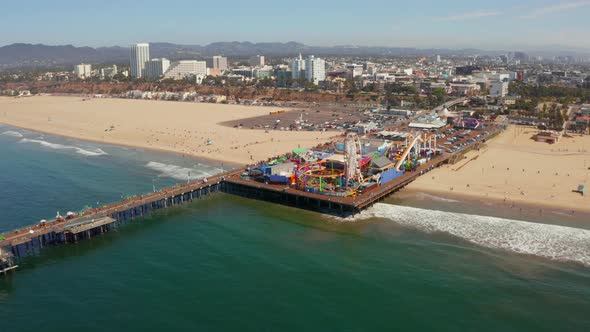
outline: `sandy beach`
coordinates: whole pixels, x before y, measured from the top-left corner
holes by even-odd
[[[329,140],[335,133],[300,131],[270,131],[232,128],[219,123],[268,114],[279,109],[265,107],[179,102],[115,99],[105,98],[85,99],[78,97],[37,96],[26,98],[16,98],[0,97],[0,123],[17,127],[74,138],[105,143],[174,152],[182,154],[236,164],[248,164],[290,151],[299,147],[311,147]]]
[[[179,102],[114,99],[83,99],[79,97],[38,96],[29,98],[0,98],[0,123],[42,132],[86,140],[112,144],[167,151],[234,164],[248,164],[290,151],[298,147],[310,147],[332,139],[335,133],[302,131],[298,132],[232,128],[220,123],[265,115],[277,108]],[[590,159],[590,136],[564,137],[555,145],[535,142],[531,139],[536,129],[514,126],[490,141],[482,150],[468,153],[465,159],[454,165],[446,165],[419,178],[408,187],[409,191],[434,193],[445,196],[464,196],[483,201],[501,202],[503,207],[514,208],[521,206],[539,205],[567,210],[590,211],[590,199],[572,191],[582,184],[588,186]]]
[[[590,197],[573,192],[582,183],[587,189],[590,172],[590,136],[563,137],[559,142],[553,145],[536,142],[530,139],[537,129],[511,126],[502,134],[488,142],[486,147],[478,151],[468,152],[465,159],[454,165],[446,165],[420,178],[408,186],[408,190],[433,193],[449,197],[467,196],[478,199],[483,202],[490,201],[501,202],[504,208],[516,208],[533,205],[550,207],[573,211],[590,211]]]

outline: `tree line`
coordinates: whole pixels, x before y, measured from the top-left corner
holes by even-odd
[[[514,95],[518,95],[524,98],[555,98],[580,99],[582,103],[590,103],[590,86],[583,85],[582,87],[577,88],[558,86],[555,85],[539,86],[528,85],[521,82],[512,82],[509,87],[510,94]]]

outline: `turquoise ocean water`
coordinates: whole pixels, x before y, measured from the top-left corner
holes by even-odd
[[[379,204],[352,220],[343,220],[300,210],[220,194],[202,201],[160,212],[126,226],[119,231],[73,245],[50,248],[37,257],[27,258],[16,272],[0,279],[0,331],[429,331],[590,331],[590,231],[579,227],[571,228],[557,214],[538,223],[531,217],[528,222],[475,215],[490,212],[484,208],[461,208],[460,202],[430,200],[428,204],[392,198],[391,204]],[[193,178],[220,172],[221,167],[178,156],[76,141],[0,126],[0,232],[51,218],[58,212],[76,211],[88,206],[115,201],[126,195],[142,193],[187,180],[189,172]],[[434,211],[451,203],[455,206],[452,212]]]

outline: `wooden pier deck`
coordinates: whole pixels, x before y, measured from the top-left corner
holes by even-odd
[[[156,210],[185,203],[220,191],[225,177],[239,174],[240,170],[224,173],[207,179],[207,181],[198,180],[168,188],[163,190],[145,195],[138,196],[100,208],[89,210],[76,218],[55,220],[24,227],[2,235],[3,239],[0,242],[0,273],[5,272],[13,268],[18,259],[33,254],[37,254],[46,246],[74,242],[110,231],[120,224],[135,218],[143,216]]]
[[[423,165],[418,167],[415,171],[406,173],[386,184],[364,193],[358,196],[350,197],[344,197],[330,196],[302,191],[287,185],[283,185],[267,184],[245,179],[235,175],[227,176],[225,180],[224,192],[251,198],[264,200],[292,206],[334,214],[342,216],[353,215],[368,207],[376,202],[406,186],[417,178],[430,170],[448,162],[452,155],[444,155],[433,159]]]
[[[37,254],[46,246],[76,242],[111,231],[129,220],[147,215],[156,210],[183,204],[217,192],[236,195],[342,216],[354,215],[378,201],[404,187],[426,172],[447,162],[453,155],[444,155],[433,159],[411,172],[407,172],[388,183],[354,197],[337,197],[302,191],[285,185],[267,184],[241,178],[242,169],[231,171],[203,180],[197,180],[152,193],[135,197],[100,208],[88,210],[76,218],[55,220],[29,226],[4,234],[0,244],[0,273],[14,269],[18,261],[23,257]]]

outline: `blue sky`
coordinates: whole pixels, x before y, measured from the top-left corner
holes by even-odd
[[[234,0],[168,0],[150,1],[104,0],[100,1],[66,0],[30,0],[26,2],[2,0],[0,6],[0,46],[16,42],[52,44],[72,44],[78,46],[98,46],[125,45],[142,41],[164,41],[188,44],[205,44],[217,41],[250,41],[254,42],[297,41],[312,45],[355,45],[452,48],[473,47],[487,49],[527,49],[557,45],[577,48],[590,49],[590,0],[501,0],[489,1],[437,0],[406,1],[388,0],[340,1],[324,0],[258,0],[254,1]]]

